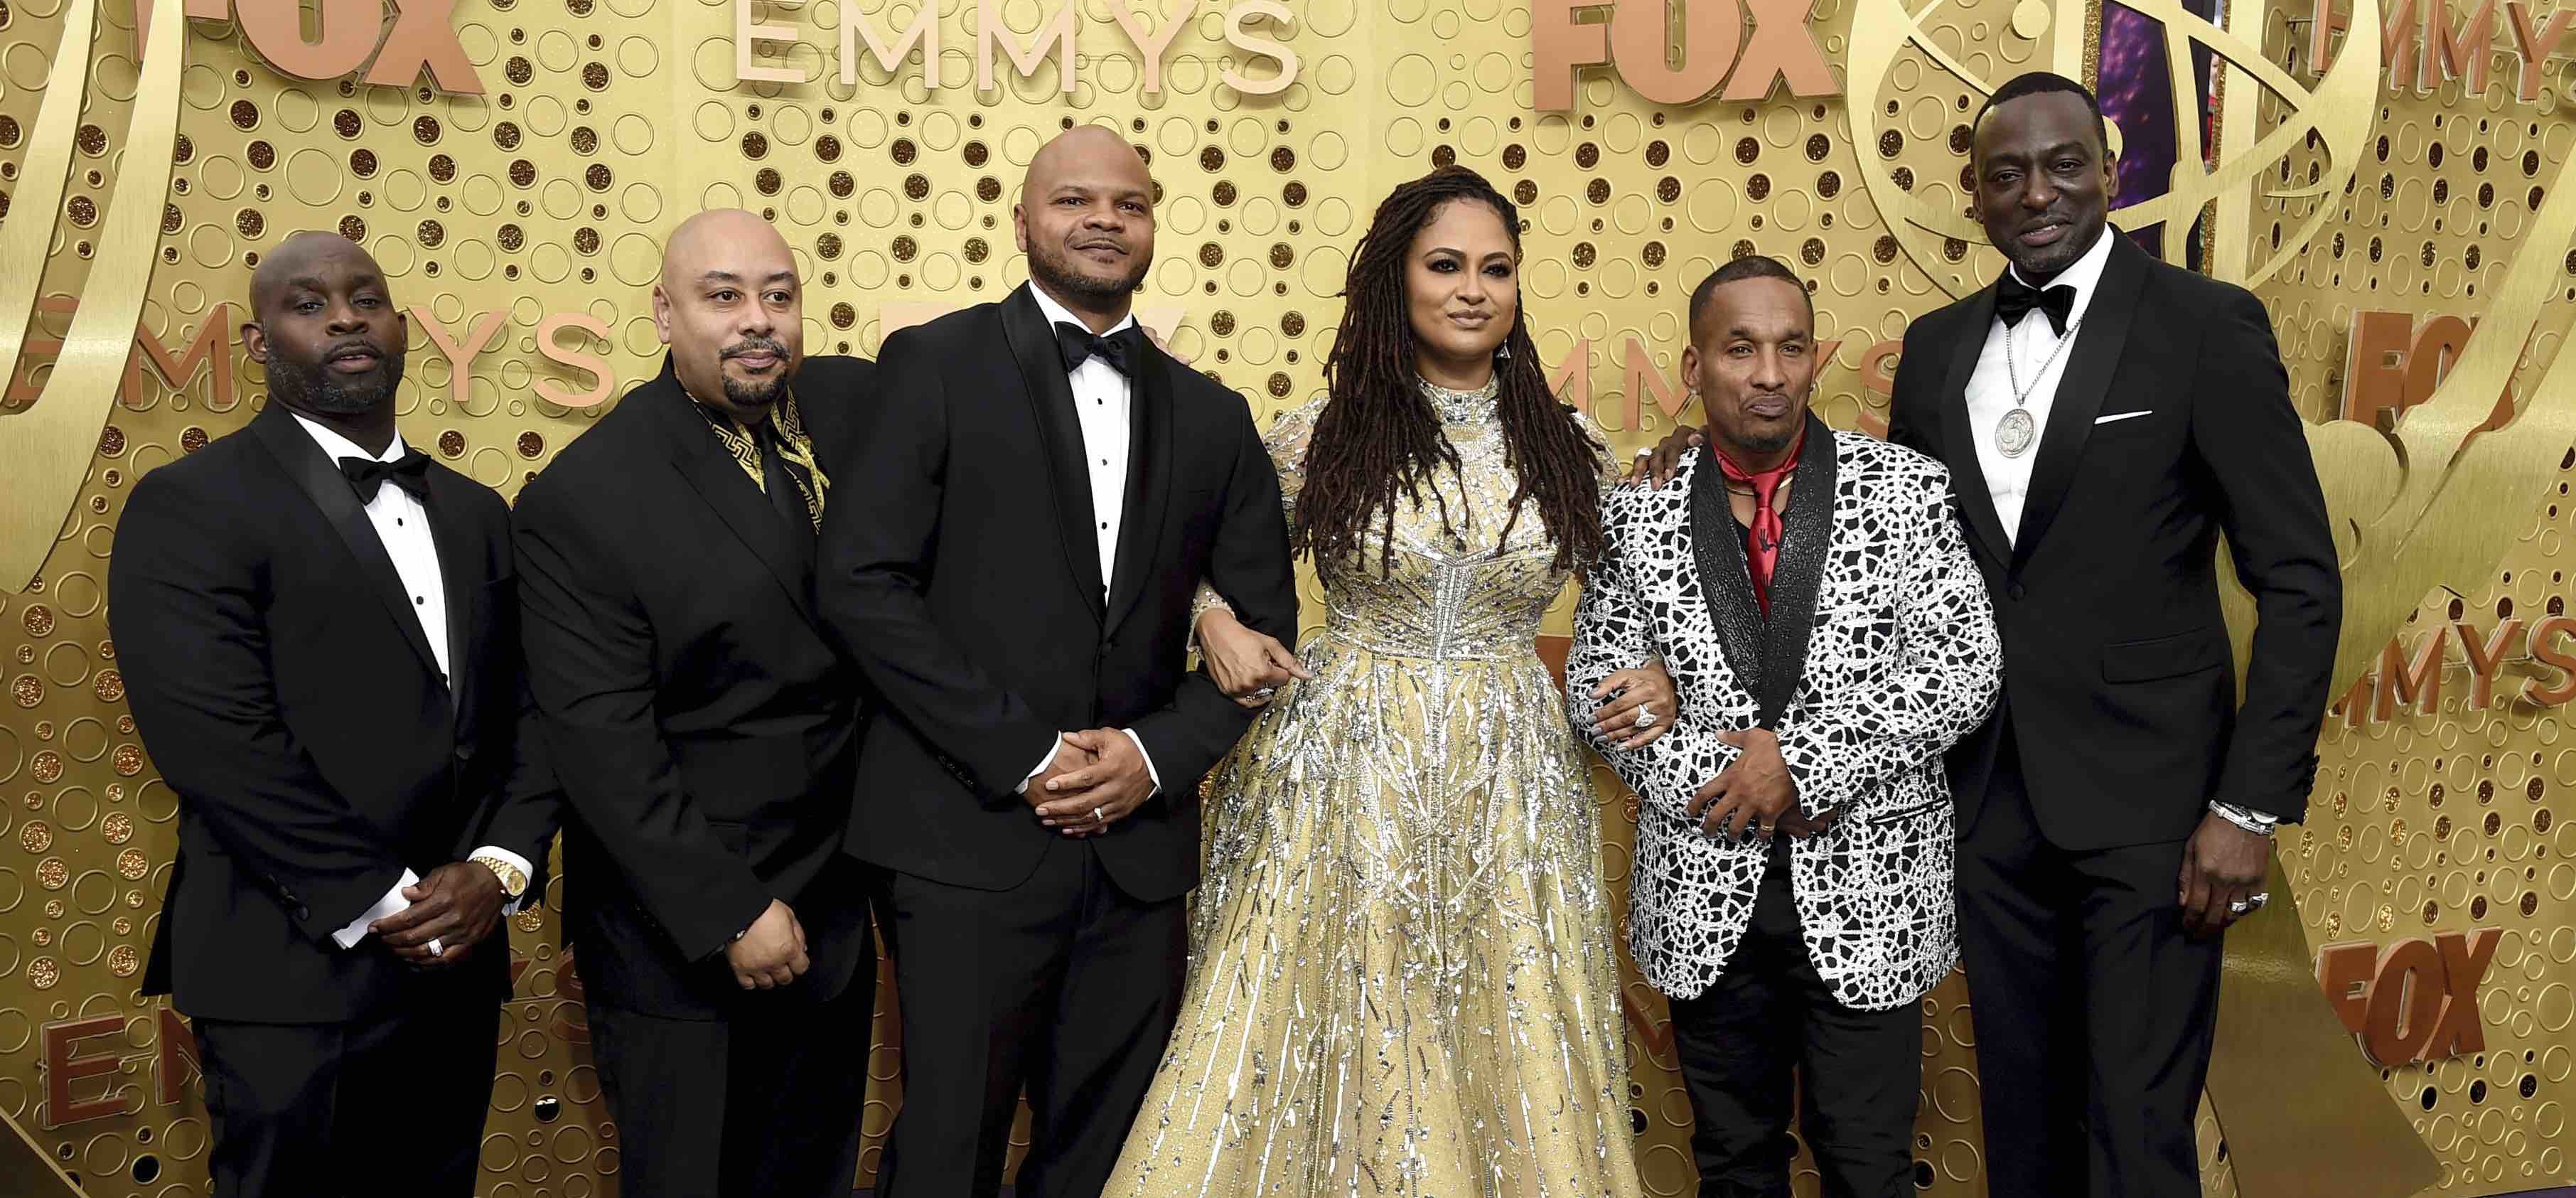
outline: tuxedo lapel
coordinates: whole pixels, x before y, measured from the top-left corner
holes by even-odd
[[[481,486],[462,475],[433,464],[426,477],[430,494],[426,506],[444,591],[450,686],[458,716],[460,738],[472,728],[475,672],[489,616],[483,602],[489,573],[481,538],[467,516],[469,497],[465,490]]]
[[[1782,540],[1771,586],[1768,617],[1763,626],[1762,665],[1757,693],[1757,727],[1776,727],[1803,675],[1818,603],[1821,580],[1834,532],[1833,510],[1837,501],[1838,446],[1832,431],[1811,413],[1783,524]]]
[[[1947,341],[1949,357],[1945,379],[1938,394],[1943,444],[1959,506],[1973,534],[1981,541],[1993,561],[2010,561],[2014,542],[2001,525],[1977,451],[1978,437],[1987,433],[1970,427],[1965,395],[1986,338],[1995,318],[1996,288],[1991,285],[1967,300],[1961,326]]]
[[[1694,561],[1708,611],[1729,669],[1746,692],[1761,695],[1763,687],[1762,634],[1763,622],[1752,588],[1743,542],[1743,532],[1731,513],[1722,470],[1713,448],[1703,447],[1692,474],[1689,517]]]
[[[2116,229],[2106,229],[2104,235],[2112,238],[2111,253],[2070,347],[2032,473],[2030,490],[2010,560],[2016,568],[2026,562],[2068,496],[2086,440],[2103,403],[2136,317],[2149,261],[2145,251]]]
[[[1135,344],[1146,346],[1134,368],[1130,415],[1129,459],[1120,529],[1104,629],[1113,631],[1134,607],[1157,564],[1154,559],[1170,500],[1169,483],[1172,471],[1173,388],[1165,371],[1179,367],[1140,336]]]
[[[1003,331],[1040,434],[1065,564],[1096,618],[1105,616],[1104,583],[1100,573],[1088,472],[1082,464],[1083,440],[1075,410],[1070,380],[1052,327],[1025,284],[1002,302],[1000,315]],[[1126,559],[1123,534],[1120,559]],[[1135,492],[1131,466],[1130,495]]]
[[[682,477],[736,537],[767,569],[800,617],[819,632],[821,627],[812,600],[810,549],[796,543],[770,499],[735,460],[673,374],[667,360],[662,375],[624,400],[620,404],[643,403],[661,419],[671,447],[671,461]]]
[[[349,482],[316,442],[298,426],[286,406],[273,402],[248,428],[321,512],[357,564],[359,572],[402,637],[411,645],[431,677],[442,677],[435,654],[388,552]]]

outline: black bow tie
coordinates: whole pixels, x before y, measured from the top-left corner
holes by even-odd
[[[1132,325],[1105,336],[1096,336],[1081,326],[1068,322],[1057,322],[1053,325],[1065,368],[1069,372],[1077,369],[1087,360],[1095,355],[1123,375],[1132,377],[1135,365],[1141,360],[1141,347],[1135,343],[1141,339],[1136,326]]]
[[[419,450],[411,449],[393,463],[358,457],[337,458],[337,467],[349,481],[362,504],[372,503],[388,480],[417,499],[427,501],[426,473],[430,460]]]
[[[2077,294],[2071,285],[2062,284],[2041,289],[2024,284],[2015,273],[2008,271],[1998,284],[1996,313],[2008,328],[2016,325],[2021,318],[2035,309],[2044,311],[2055,334],[2061,337],[2065,335]]]

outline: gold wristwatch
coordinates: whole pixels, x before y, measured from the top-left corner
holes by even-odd
[[[475,856],[471,861],[490,870],[499,881],[507,897],[513,900],[522,897],[527,888],[529,880],[526,874],[511,864],[491,856]]]

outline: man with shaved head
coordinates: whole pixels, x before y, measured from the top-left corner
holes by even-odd
[[[855,1174],[874,973],[863,865],[843,855],[860,685],[830,642],[812,601],[816,529],[843,504],[844,470],[816,444],[867,395],[874,367],[857,359],[803,357],[802,289],[788,245],[765,221],[737,209],[693,216],[670,235],[652,310],[668,355],[660,375],[630,391],[523,491],[515,512],[530,680],[566,790],[567,927],[584,987],[593,1048],[618,1128],[624,1198],[760,1195],[764,1198],[846,1198]]]
[[[1137,152],[1111,130],[1086,125],[1058,136],[1031,161],[1014,220],[1031,281],[1005,298],[888,337],[876,397],[854,424],[845,472],[859,499],[826,517],[817,585],[824,614],[888,710],[867,732],[849,852],[886,870],[880,915],[903,1001],[904,1100],[877,1176],[885,1198],[989,1197],[1000,1187],[1016,1101],[1025,1085],[1036,1118],[1014,1191],[1023,1198],[1096,1198],[1116,1159],[1176,1015],[1183,961],[1183,898],[1198,876],[1200,780],[1246,729],[1252,714],[1186,665],[1193,594],[1206,578],[1250,627],[1293,641],[1296,605],[1278,486],[1243,399],[1170,358],[1141,333],[1129,307],[1153,257],[1153,185]]]
[[[557,810],[551,775],[525,718],[506,506],[491,490],[407,447],[394,419],[408,330],[376,262],[337,234],[302,232],[283,241],[256,270],[242,345],[267,374],[267,406],[241,431],[141,477],[127,500],[110,569],[111,622],[138,730],[180,805],[180,847],[143,985],[192,1017],[212,1132],[211,1191],[221,1197],[340,1193],[358,1175],[376,1192],[461,1198],[473,1193],[510,953],[500,918],[537,893]]]

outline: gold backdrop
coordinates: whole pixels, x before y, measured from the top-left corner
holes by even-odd
[[[90,0],[13,0],[0,7],[0,217],[0,360],[17,363],[0,414],[0,539],[20,534],[1,601],[0,846],[0,1115],[0,1174],[22,1193],[50,1166],[96,1195],[203,1195],[208,1132],[175,1023],[135,989],[172,853],[176,803],[134,735],[102,604],[118,509],[135,476],[240,426],[263,393],[232,332],[255,256],[294,229],[336,229],[372,250],[415,315],[405,435],[508,496],[596,414],[574,406],[646,378],[659,362],[646,298],[663,232],[700,207],[746,205],[777,221],[805,270],[809,352],[874,353],[887,319],[998,298],[1026,276],[1008,227],[1017,178],[1037,145],[1072,120],[1111,124],[1147,153],[1161,196],[1160,255],[1143,306],[1177,316],[1173,346],[1268,413],[1316,394],[1350,245],[1392,183],[1456,160],[1515,192],[1529,224],[1525,296],[1544,356],[1630,449],[1685,415],[1674,381],[1683,297],[1712,266],[1747,250],[1776,254],[1816,280],[1823,336],[1841,340],[1817,403],[1837,427],[1883,428],[1887,340],[2000,268],[1962,214],[1967,120],[1984,88],[2035,65],[2091,75],[2099,0],[1815,0],[1809,26],[1844,95],[1658,106],[1606,67],[1582,72],[1570,112],[1538,113],[1531,8],[1521,0],[1312,0],[1259,30],[1299,56],[1295,83],[1268,97],[1227,87],[1226,13],[1202,4],[1165,57],[1154,95],[1106,0],[1080,0],[1074,87],[1054,63],[974,89],[975,3],[938,4],[943,87],[926,88],[918,60],[839,83],[841,3],[857,2],[879,36],[910,24],[917,0],[823,0],[745,10],[797,34],[753,62],[819,81],[739,84],[731,0],[459,0],[451,20],[483,93],[291,77],[263,62],[231,20],[188,20],[182,73],[148,69],[126,0],[107,0],[84,59]],[[2322,81],[2308,59],[2309,9],[2237,0],[2224,33],[2149,0],[2137,7],[2220,51],[2222,172],[2125,220],[2210,218],[2211,269],[2255,285],[2272,307],[2335,510],[2353,592],[2339,689],[2375,669],[2392,633],[2409,663],[2432,631],[2560,612],[2573,384],[2550,378],[2576,297],[2576,207],[2557,196],[2576,132],[2558,63],[2520,100],[2510,15],[2491,26],[2498,75],[2482,95],[2388,87],[2373,0],[2366,0]],[[2279,903],[2231,945],[2228,1023],[2202,1133],[2208,1192],[2254,1194],[2496,1194],[2568,1180],[2576,835],[2550,815],[2576,774],[2560,707],[2522,695],[2560,678],[2511,635],[2487,659],[2495,701],[2471,707],[2472,667],[2454,638],[2441,699],[2327,731],[2312,823],[2282,839],[2297,914]],[[518,976],[483,1154],[485,1195],[586,1197],[614,1193],[619,1141],[603,1105],[557,923],[542,910],[517,921]],[[2483,1054],[2371,1071],[2316,989],[2311,951],[2483,927],[2502,933],[2479,996]],[[1942,1196],[1982,1193],[1974,1063],[1963,978],[1925,1000],[1919,1185]],[[2481,319],[2446,378],[2429,369],[2393,432],[2333,421],[2378,354],[2349,352],[2357,311]],[[1648,1193],[1688,1193],[1687,1115],[1659,999],[1628,974],[1635,1117]],[[900,1095],[883,988],[862,1184]],[[1610,877],[1624,880],[1633,801],[1601,772]],[[120,288],[138,295],[145,349],[122,376]],[[1056,9],[1013,0],[997,7],[1023,38]],[[2468,440],[2510,383],[2513,423]],[[60,87],[85,87],[86,106],[44,114]],[[1757,2],[1764,36],[1797,17]],[[213,329],[213,369],[182,351]],[[7,334],[37,300],[23,355]]]

